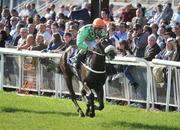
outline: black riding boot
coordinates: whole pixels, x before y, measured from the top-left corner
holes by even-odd
[[[80,78],[80,70],[81,62],[83,62],[84,64],[86,57],[86,53],[79,53],[76,60],[76,64],[75,67],[78,75]]]

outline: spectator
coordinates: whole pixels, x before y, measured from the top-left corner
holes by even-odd
[[[127,31],[126,33],[127,28],[126,30],[127,26],[125,22],[121,22],[119,26],[119,32],[118,30],[117,35],[120,41],[121,40],[126,40],[127,38]]]
[[[174,23],[172,31],[175,33],[176,37],[180,37],[180,23]]]
[[[121,40],[118,45],[117,47],[117,51],[119,55],[124,56],[128,56],[128,57],[133,55],[133,53],[130,48],[129,49],[128,42],[125,40]]]
[[[51,42],[49,43],[47,48],[42,51],[45,52],[52,52],[52,50],[54,50],[58,48],[59,46],[63,44],[62,38],[59,33],[58,31],[57,33],[53,33]]]
[[[44,24],[48,21],[47,20],[44,16],[40,18],[40,23]]]
[[[114,3],[113,5],[112,2],[109,6],[109,16],[112,22],[113,20],[114,22],[113,15]]]
[[[34,24],[28,24],[27,29],[28,27],[28,34],[32,34],[34,37],[35,38],[37,33],[37,29],[36,29]]]
[[[65,23],[63,24],[64,23],[60,23],[59,26],[59,31],[61,36],[63,37],[65,29]]]
[[[35,3],[31,3],[32,16],[34,17],[37,13],[36,6],[36,4]]]
[[[168,38],[166,42],[166,48],[157,55],[156,58],[166,60],[172,60],[173,55],[174,51],[175,40],[172,38]]]
[[[152,35],[148,36],[148,44],[145,49],[144,59],[148,61],[152,61],[153,57],[154,59],[155,57],[160,51],[160,47],[157,45],[156,40],[156,36],[154,34],[150,34]]]
[[[47,46],[44,42],[44,36],[41,34],[37,34],[36,36],[36,40],[35,38],[36,45],[32,47],[30,47],[30,50],[33,50],[42,51],[42,50],[47,48]]]
[[[29,16],[28,16],[26,20],[26,24],[28,25],[29,24],[33,24],[33,17]]]
[[[46,23],[45,22],[46,26],[46,31],[50,33],[51,34],[52,34],[51,25],[52,25],[54,21],[52,19],[48,19]]]
[[[118,38],[116,31],[115,32],[116,28],[116,27],[115,23],[111,22],[110,22],[107,27],[107,31],[110,39],[114,39],[114,45],[116,48],[119,44],[119,36]]]
[[[148,25],[146,25],[143,27],[143,31],[145,34],[145,32],[149,34],[149,36],[152,32],[152,28]]]
[[[135,24],[139,24],[143,27],[145,24],[146,26],[146,19],[143,15],[142,9],[140,8],[139,7],[136,11],[136,15],[132,20],[132,24],[134,25]]]
[[[33,21],[35,26],[39,24],[40,24],[40,15],[36,14],[34,17],[34,20]]]
[[[130,4],[126,6],[122,11],[120,15],[120,20],[118,21],[123,22],[131,22],[133,17],[135,17],[135,13],[136,15],[135,10],[132,5],[133,4]]]
[[[12,36],[10,34],[10,27],[9,26],[5,26],[4,29],[4,30],[6,33],[7,37],[5,41],[5,47],[8,48],[8,43],[12,42]]]
[[[9,26],[10,25],[9,21],[10,23],[10,17],[11,19],[9,8],[5,7],[4,7],[1,14],[2,18],[1,16],[1,21],[4,25],[8,25]]]
[[[51,29],[52,34],[56,33],[60,33],[59,26],[57,22],[54,22],[53,24],[52,22]]]
[[[162,19],[163,13],[162,8],[163,10],[163,6],[160,4],[159,3],[156,7],[156,12],[152,18],[148,21],[149,24],[154,23],[159,24],[161,19]]]
[[[72,33],[68,32],[66,32],[63,37],[64,41],[65,44],[69,46],[69,45],[73,46],[76,45],[76,41],[72,39],[74,38],[73,37]]]
[[[160,21],[159,25],[157,26],[168,26],[170,22],[167,20],[162,18]]]
[[[144,54],[145,48],[147,45],[147,39],[149,35],[147,32],[143,32],[142,26],[138,24],[135,24],[133,28],[133,35],[132,33],[133,41],[133,46],[134,44],[133,52],[136,57],[144,57]]]
[[[85,24],[84,20],[78,20],[79,24],[79,28],[83,27]]]
[[[60,13],[63,13],[64,15],[64,16],[68,17],[70,12],[69,12],[65,6],[66,5],[62,5],[60,8]]]
[[[165,33],[165,26],[160,26],[157,33],[158,35],[157,39],[157,43],[159,46],[162,51],[165,47],[165,44],[163,38],[163,37]]]
[[[47,19],[51,19],[51,13],[50,15],[51,8],[47,8],[46,11],[46,13],[44,17]]]
[[[89,24],[91,20],[89,13],[87,8],[82,8],[82,9],[74,11],[71,12],[69,16],[69,18],[72,20],[76,20],[74,19],[79,20],[83,20],[85,24]]]
[[[19,14],[17,10],[15,9],[11,9],[10,13],[11,17],[19,17]]]
[[[168,23],[169,23],[173,15],[173,9],[171,8],[172,4],[171,3],[167,3],[163,11],[162,18],[168,21]]]
[[[51,18],[54,22],[56,18],[55,5],[56,4],[53,4],[50,6],[51,11],[50,12]]]
[[[27,4],[26,5],[25,16],[31,17],[35,17],[33,16],[35,15],[31,7],[31,4],[29,3]]]
[[[3,31],[4,29],[5,24],[2,22],[0,22],[0,31]]]
[[[34,36],[31,34],[29,34],[26,39],[26,40],[25,44],[20,44],[22,45],[17,46],[17,50],[28,49],[33,47],[34,46],[35,46]]]
[[[0,31],[0,47],[5,47],[5,40],[7,39],[7,35],[5,31]]]
[[[17,46],[19,38],[20,39],[21,38],[20,33],[20,29],[24,27],[25,26],[21,23],[18,23],[16,26],[16,30],[14,34],[13,36],[12,34],[12,41],[10,43],[6,43],[8,44],[8,48],[9,47]]]
[[[23,7],[25,7],[20,11],[19,15],[21,18],[25,16],[26,16],[26,5],[25,3]]]
[[[178,3],[178,6],[176,14],[175,12],[172,18],[172,22],[179,23],[180,25],[180,3]]]
[[[101,17],[106,25],[107,26],[111,20],[110,18],[110,14],[108,13],[110,13],[108,9],[103,9],[101,12]]]
[[[19,18],[14,16],[12,18],[11,16],[10,22],[11,28],[10,35],[13,36],[15,34],[16,30],[16,26],[19,20]]]
[[[129,30],[127,33],[127,38],[128,48],[130,48],[132,52],[132,48],[134,48],[133,43],[132,44],[133,39],[132,34],[133,34],[133,30]]]
[[[28,29],[26,28],[21,28],[20,31],[20,39],[18,40],[17,47],[21,46],[25,44],[26,44],[26,40],[28,33]]]
[[[178,37],[177,36],[176,41],[174,49],[174,52],[172,60],[175,61],[180,61],[180,37]]]
[[[63,37],[64,41],[65,42],[56,49],[51,52],[58,53],[59,53],[66,50],[69,46],[72,46],[76,44],[76,43],[73,39],[73,37],[71,33],[67,32],[66,32]]]
[[[153,23],[151,24],[150,25],[150,26],[152,30],[152,35],[153,33],[156,37],[157,39],[158,35],[157,33],[158,31],[158,24],[154,23]]]
[[[41,34],[43,34],[46,46],[47,45],[51,42],[51,35],[46,29],[46,25],[44,24],[39,24],[39,29],[38,33]]]

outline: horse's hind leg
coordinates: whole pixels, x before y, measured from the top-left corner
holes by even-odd
[[[71,79],[67,78],[65,79],[66,81],[66,83],[70,93],[71,97],[72,100],[75,106],[76,107],[80,117],[84,117],[85,116],[82,110],[77,102],[75,95],[75,93],[73,89],[72,82],[72,77]]]

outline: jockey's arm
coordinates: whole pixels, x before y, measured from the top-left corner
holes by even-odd
[[[87,37],[89,34],[89,30],[85,28],[81,28],[78,33],[77,37],[77,41],[76,42],[79,49],[84,49],[84,50],[88,48],[88,47],[85,41]]]

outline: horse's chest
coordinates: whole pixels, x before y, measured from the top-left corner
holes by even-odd
[[[85,78],[85,83],[86,81],[87,85],[91,87],[100,86],[104,85],[106,79],[106,75],[104,74],[100,74],[90,73],[86,79]]]

